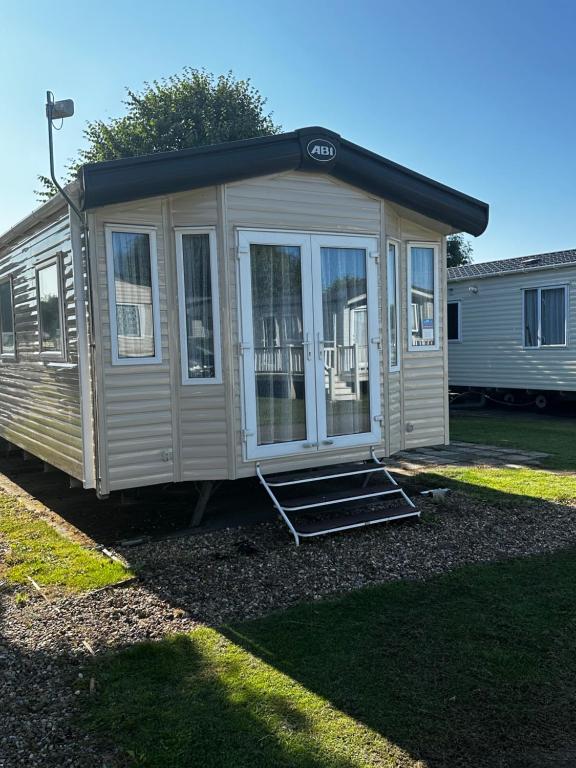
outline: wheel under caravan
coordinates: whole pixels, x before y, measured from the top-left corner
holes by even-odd
[[[488,224],[488,205],[374,154],[325,129],[314,127],[274,136],[83,166],[77,181],[66,189],[82,210],[81,220],[58,195],[0,237],[0,436],[106,496],[109,492],[150,485],[191,481],[206,482],[258,476],[296,538],[384,520],[366,505],[371,501],[398,498],[403,512],[386,518],[417,514],[381,461],[404,448],[448,443],[445,237],[460,230],[478,236]],[[337,521],[293,523],[296,511],[339,511]],[[341,513],[353,501],[365,505],[355,516]]]

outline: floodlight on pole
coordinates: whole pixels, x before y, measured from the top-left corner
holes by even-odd
[[[80,219],[82,222],[82,214],[76,205],[65,191],[56,178],[54,167],[53,134],[53,121],[59,119],[64,119],[73,116],[74,112],[74,102],[70,99],[55,101],[54,95],[51,91],[47,91],[46,114],[48,125],[50,172],[51,180]]]

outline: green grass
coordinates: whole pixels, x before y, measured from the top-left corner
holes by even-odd
[[[460,467],[446,466],[418,475],[418,485],[429,487],[450,487],[473,497],[488,501],[496,505],[506,505],[512,503],[536,501],[547,501],[566,504],[576,504],[576,475],[562,474],[529,468],[518,468]]]
[[[450,434],[452,440],[493,445],[516,449],[532,450],[551,454],[550,458],[543,460],[542,466],[546,468],[574,472],[576,468],[576,420],[569,416],[551,416],[540,414],[511,413],[499,410],[491,410],[471,413],[456,412],[451,415]]]
[[[576,553],[563,553],[462,569],[426,582],[399,582],[357,592],[341,599],[304,605],[262,619],[220,629],[204,629],[156,643],[138,645],[93,662],[98,693],[86,696],[84,726],[97,731],[132,755],[134,764],[154,768],[223,767],[358,768],[366,766],[417,768],[451,768],[455,766],[525,768],[558,765],[557,756],[569,753],[576,763],[576,655],[573,648],[576,629]]]
[[[576,504],[576,422],[573,418],[511,413],[494,410],[480,413],[456,413],[451,416],[451,439],[523,450],[531,450],[549,453],[550,457],[541,461],[541,468],[523,467],[519,468],[461,467],[448,466],[419,476],[419,482],[429,486],[448,486],[472,496],[497,504],[532,500]]]
[[[65,536],[44,520],[26,509],[15,500],[7,496],[0,496],[0,539],[9,546],[8,554],[0,564],[0,577],[12,584],[29,584],[27,576],[31,577],[42,587],[58,588],[71,592],[78,592],[106,586],[127,578],[132,575],[124,566],[96,552],[89,550]]]

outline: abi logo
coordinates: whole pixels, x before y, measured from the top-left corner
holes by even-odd
[[[313,159],[320,162],[326,162],[332,160],[336,157],[336,148],[332,142],[324,139],[311,140],[307,145],[307,154]]]

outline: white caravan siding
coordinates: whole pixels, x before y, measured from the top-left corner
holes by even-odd
[[[390,376],[398,378],[398,392],[392,387],[390,395],[391,423],[394,419],[393,410],[398,401],[401,406],[397,435],[392,431],[392,452],[405,448],[448,443],[449,418],[447,397],[446,346],[444,323],[444,311],[446,271],[445,264],[445,241],[440,233],[429,226],[424,226],[414,221],[407,211],[388,204],[386,212],[386,227],[388,236],[401,241],[400,284],[401,371]],[[439,321],[440,337],[438,350],[408,351],[409,326],[408,315],[410,307],[407,279],[407,242],[436,242],[440,244],[439,284]]]
[[[95,298],[96,327],[100,329],[96,352],[96,359],[100,444],[101,492],[173,481],[173,451],[171,365],[168,331],[169,327],[168,308],[174,305],[173,295],[167,293],[165,262],[165,241],[163,221],[162,200],[154,199],[101,208],[91,217],[91,259],[94,263],[93,281]],[[157,244],[162,360],[160,364],[112,366],[112,360],[105,241],[105,224],[152,226],[156,228]]]
[[[319,174],[292,172],[158,198],[104,207],[90,214],[96,327],[100,329],[96,353],[100,444],[101,492],[157,483],[242,477],[255,474],[255,461],[244,461],[242,437],[242,386],[239,352],[239,307],[236,249],[237,228],[283,229],[312,232],[359,233],[378,237],[383,255],[387,233],[403,241],[399,252],[401,283],[401,372],[388,374],[386,322],[384,306],[386,258],[380,258],[379,314],[381,322],[381,412],[384,418],[382,442],[377,448],[379,455],[389,455],[408,445],[443,443],[447,439],[445,398],[446,380],[441,340],[440,352],[407,352],[406,311],[406,239],[441,242],[441,233],[413,221],[407,213],[357,189]],[[156,227],[163,358],[160,364],[112,366],[104,233],[106,223]],[[176,227],[214,227],[217,235],[223,384],[182,384],[177,298],[175,231]],[[283,470],[369,457],[369,446],[296,457],[263,461],[266,469]],[[410,434],[404,431],[407,424],[413,425]]]
[[[31,234],[0,254],[0,280],[8,276],[12,277],[16,342],[16,360],[3,357],[0,363],[0,436],[76,478],[83,479],[83,457],[76,319],[75,313],[72,257],[68,213],[67,209],[50,224]],[[58,255],[61,260],[65,324],[64,331],[67,352],[65,361],[50,360],[40,354],[36,286],[36,266]]]
[[[449,381],[452,386],[461,386],[576,391],[576,268],[572,266],[489,277],[449,281],[448,301],[460,301],[462,342],[449,341]],[[567,347],[523,348],[523,289],[569,285]],[[470,287],[477,288],[477,293],[470,291]]]

